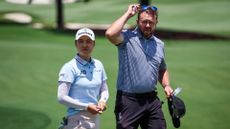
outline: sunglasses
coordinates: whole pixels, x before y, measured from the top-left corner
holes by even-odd
[[[149,6],[143,5],[142,7],[141,5],[141,10],[144,11],[148,9],[151,9],[153,11],[157,11],[159,9],[155,6]]]

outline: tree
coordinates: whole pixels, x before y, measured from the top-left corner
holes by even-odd
[[[64,7],[62,6],[64,6],[62,2],[62,0],[56,0],[56,19],[57,29],[59,30],[63,30],[64,28],[64,17],[63,12],[64,8],[63,10]],[[90,0],[85,0],[82,2],[86,3],[90,2]],[[29,0],[31,1],[33,0]]]
[[[28,4],[31,4],[32,2],[32,0],[28,0]]]
[[[149,0],[139,0],[140,5],[149,5]]]
[[[63,30],[64,28],[64,20],[63,11],[63,7],[62,0],[56,0],[56,11],[57,9],[56,13],[56,17],[57,29],[59,30]]]

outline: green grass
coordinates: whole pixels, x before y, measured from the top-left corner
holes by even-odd
[[[76,52],[74,46],[74,34],[64,34],[46,30],[34,30],[30,26],[8,25],[0,25],[0,111],[0,126],[4,129],[13,129],[17,128],[30,129],[55,129],[58,125],[61,119],[65,114],[65,107],[59,104],[56,97],[58,73],[62,65],[73,57]],[[230,48],[229,41],[214,41],[208,40],[188,41],[169,40],[165,41],[167,62],[170,73],[171,83],[174,88],[178,86],[183,88],[182,92],[179,96],[185,101],[187,112],[184,118],[181,119],[182,124],[181,129],[229,129],[230,125],[228,121],[230,118],[229,105],[228,101],[230,98],[229,91],[230,69]],[[229,0],[172,0],[155,0],[154,2],[160,9],[159,21],[158,28],[186,31],[196,31],[227,36],[230,34]],[[104,23],[109,24],[123,13],[126,9],[128,4],[136,2],[133,0],[118,0],[114,1],[110,0],[94,0],[87,4],[82,3],[68,4],[65,5],[65,18],[66,22],[72,22],[95,23],[100,24]],[[108,103],[108,109],[101,117],[101,129],[115,128],[115,121],[113,112],[115,99],[115,89],[118,65],[117,60],[117,52],[116,47],[110,44],[108,40],[103,37],[97,37],[96,45],[93,56],[103,62],[107,73],[110,96]],[[49,26],[55,26],[55,5],[18,5],[6,3],[5,0],[0,0],[0,22],[5,12],[19,11],[28,13],[34,17],[34,22],[41,22]],[[169,129],[173,128],[167,108],[166,102],[163,107]],[[161,87],[158,87],[160,99],[164,100],[164,95]],[[135,24],[134,18],[129,21],[129,24]]]
[[[230,7],[230,0],[181,0],[156,0],[151,3],[157,5],[159,9],[159,22],[158,27],[161,28],[174,30],[187,31],[196,31],[206,33],[216,34],[226,36],[230,36],[230,25],[229,27],[230,19]],[[117,1],[109,0],[93,0],[88,3],[79,2],[71,4],[64,4],[64,12],[65,22],[88,23],[106,24],[110,24],[122,14],[126,10],[128,5],[137,2],[137,0],[115,0]],[[5,0],[0,0],[0,18],[2,17],[1,13],[16,11],[28,13],[34,17],[34,22],[41,22],[49,26],[55,27],[55,5],[19,5],[7,3],[6,4]],[[135,18],[132,18],[128,23],[132,25],[135,24]]]
[[[44,129],[55,129],[58,125],[61,119],[65,114],[65,106],[58,104],[56,97],[58,73],[62,65],[69,60],[75,55],[74,40],[73,41],[74,34],[70,35],[50,32],[52,31],[36,30],[26,26],[12,26],[0,26],[0,79],[0,124],[2,128],[7,129],[23,128],[25,125],[29,128]],[[230,46],[228,41],[170,41],[165,41],[167,62],[171,77],[171,83],[174,88],[178,86],[182,87],[183,91],[179,96],[185,101],[187,112],[184,118],[182,118],[182,124],[181,129],[229,129],[230,125],[228,121],[230,118],[229,105],[228,101],[230,98],[229,91],[230,69]],[[102,61],[105,67],[107,73],[110,96],[108,103],[108,109],[101,117],[101,129],[115,128],[115,121],[113,112],[115,99],[115,90],[117,71],[117,52],[116,47],[112,45],[103,37],[97,37],[96,45],[93,56]],[[169,129],[173,128],[167,108],[166,102],[163,106]],[[164,100],[164,95],[161,87],[158,86],[160,99]]]
[[[230,78],[229,74],[230,70],[229,63],[230,65],[230,46],[228,42],[218,41],[169,41],[166,45],[167,58],[170,71],[171,78],[171,82],[175,88],[175,86],[180,86],[184,89],[180,96],[184,98],[187,108],[187,112],[186,116],[182,120],[182,128],[189,128],[193,129],[197,128],[204,128],[211,129],[217,128],[226,129],[230,127],[227,121],[229,119],[230,115],[229,111],[227,109],[229,103],[227,102],[230,97],[228,93],[229,92],[228,88],[230,84],[226,83]]]
[[[65,107],[57,103],[56,97],[58,73],[62,65],[75,56],[74,40],[73,35],[63,35],[46,31],[34,30],[28,27],[22,26],[1,26],[0,45],[0,84],[1,89],[0,93],[1,101],[0,107],[11,107],[40,112],[46,114],[51,121],[47,129],[55,129],[58,125],[60,120],[65,114]],[[99,59],[104,59],[108,61],[104,63],[106,69],[107,68],[113,65],[113,68],[117,68],[116,59],[110,60],[117,54],[107,54],[103,55],[101,52],[109,53],[112,49],[115,53],[115,48],[106,49],[110,44],[106,43],[106,39],[98,37],[95,55]],[[107,71],[109,78],[108,82],[111,86],[113,90],[115,86],[114,81],[116,77],[116,69],[108,69]],[[113,115],[108,115],[109,117],[106,128],[114,124]],[[114,96],[111,96],[108,112],[112,113],[112,105],[114,101]],[[23,119],[23,117],[16,115],[17,119]],[[3,119],[8,116],[2,114]],[[1,121],[0,124],[4,123],[8,121]],[[31,114],[31,120],[33,117]],[[110,65],[109,63],[114,63]],[[14,127],[10,129],[16,128]],[[7,129],[7,127],[3,128]]]

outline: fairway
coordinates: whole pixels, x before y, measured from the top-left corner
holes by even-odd
[[[57,98],[57,83],[59,71],[63,64],[70,60],[75,56],[76,52],[74,45],[74,39],[75,33],[63,33],[49,29],[55,26],[55,5],[21,5],[6,3],[5,0],[0,0],[0,129],[57,129],[62,118],[66,112],[66,107],[58,103]],[[186,115],[182,118],[180,129],[230,129],[230,113],[229,109],[230,91],[230,40],[168,40],[162,39],[165,43],[166,59],[170,74],[171,83],[173,88],[181,87],[182,91],[179,95],[184,101],[186,105]],[[230,36],[230,0],[225,0],[156,0],[152,2],[160,9],[158,28],[162,29],[186,32],[199,32],[224,36]],[[110,0],[93,0],[88,3],[79,2],[72,4],[65,4],[65,22],[105,24],[110,24],[124,12],[129,4],[137,2],[134,0],[118,0],[114,1]],[[112,45],[104,36],[100,37],[96,35],[96,46],[93,53],[93,57],[102,61],[104,65],[108,78],[108,85],[110,93],[110,97],[108,101],[108,107],[105,113],[101,115],[101,129],[115,129],[115,117],[113,112],[114,108],[116,89],[116,83],[118,67],[118,59],[116,46]],[[32,23],[28,25],[21,25],[4,21],[3,16],[5,13],[14,11],[27,13],[33,17]],[[165,102],[163,105],[164,114],[166,118],[168,129],[174,129],[169,114],[166,100],[161,86],[158,85],[159,96],[161,100]],[[33,29],[32,24],[38,22],[44,24],[48,29]],[[128,22],[131,26],[135,24],[135,17]]]
[[[15,110],[22,109],[22,111],[39,112],[32,115],[27,115],[28,119],[39,122],[45,125],[36,125],[37,123],[30,122],[34,124],[34,128],[43,126],[48,124],[45,129],[54,129],[58,126],[58,122],[65,113],[65,107],[57,103],[56,95],[58,72],[63,63],[71,59],[75,54],[75,50],[73,42],[73,35],[54,33],[48,31],[34,30],[28,27],[22,26],[1,26],[0,34],[0,88],[0,107],[8,112]],[[230,126],[228,122],[230,118],[230,112],[227,110],[230,105],[228,102],[229,98],[229,82],[230,78],[229,74],[230,70],[230,46],[228,41],[166,41],[166,56],[171,77],[173,87],[179,86],[183,88],[181,95],[185,102],[187,107],[187,113],[183,119],[181,129],[214,129],[218,128],[223,129],[229,129]],[[112,45],[103,37],[97,37],[96,48],[95,46],[94,57],[101,60],[104,64],[108,77],[108,82],[110,93],[110,98],[108,102],[108,109],[101,117],[101,129],[115,128],[115,121],[113,112],[115,95],[115,90],[117,71],[117,52],[116,47]],[[1,120],[0,124],[5,126],[5,129],[13,129],[17,127],[7,127],[7,119],[2,119],[6,117],[1,110],[0,118]],[[168,127],[172,128],[171,121],[168,112],[166,102],[163,106],[168,123]],[[9,120],[15,119],[15,123],[20,122],[25,118],[20,115],[15,115],[16,118],[9,118]],[[164,100],[163,92],[161,86],[158,88],[161,98]]]

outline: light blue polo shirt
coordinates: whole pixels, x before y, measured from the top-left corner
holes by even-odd
[[[117,89],[123,91],[131,93],[141,93],[154,91],[157,84],[158,78],[158,73],[160,69],[166,69],[166,65],[164,59],[164,43],[153,35],[148,39],[145,39],[140,33],[139,29],[137,28],[134,30],[123,30],[122,33],[124,37],[124,41],[120,44],[118,46],[119,68],[117,84]]]
[[[102,82],[106,80],[107,78],[103,65],[99,60],[91,58],[91,59],[90,63],[84,60],[77,55],[76,56],[76,57],[71,60],[64,65],[61,69],[59,75],[59,82],[67,82],[71,83],[69,94],[70,97],[82,103],[89,104],[94,104],[98,103],[99,94],[101,86],[102,86]],[[77,113],[81,109],[77,109],[69,107],[67,113],[68,111],[68,116]]]

